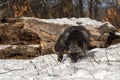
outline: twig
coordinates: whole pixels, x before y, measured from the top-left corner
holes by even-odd
[[[93,74],[88,70],[88,69],[80,68],[85,70],[94,78],[92,79],[97,80]]]
[[[97,59],[96,56],[94,56],[94,60],[97,64],[100,64],[100,61],[99,60],[96,60]],[[95,58],[96,58],[96,59]]]
[[[110,64],[110,62],[108,58],[107,52],[107,48],[106,47],[105,51],[108,64],[109,66]]]
[[[94,80],[96,80],[95,76],[87,69],[83,68],[75,67],[77,66],[73,65],[76,70],[81,69],[85,70],[92,76]]]
[[[36,65],[33,63],[31,59],[29,60],[32,65],[33,65],[35,70],[36,70],[38,76],[40,74],[38,70]]]
[[[60,71],[61,69],[61,68],[58,62],[54,57],[50,55],[52,57],[59,67]]]
[[[12,69],[14,70],[8,69],[6,69],[2,68],[5,70],[9,70],[5,72],[1,72],[0,74],[6,74],[10,72],[22,70],[25,68],[17,69]]]
[[[7,0],[8,6],[10,13],[11,18],[12,16],[12,12],[11,11],[10,4],[9,0]]]

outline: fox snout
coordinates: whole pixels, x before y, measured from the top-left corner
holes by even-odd
[[[69,46],[68,55],[73,63],[77,62],[78,59],[84,56],[85,56],[85,51],[84,53],[83,49],[77,44],[72,45],[74,44],[70,45]]]

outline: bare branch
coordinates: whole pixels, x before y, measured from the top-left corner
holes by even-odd
[[[24,68],[18,69],[12,69],[14,70],[10,69],[2,68],[7,71],[3,72],[0,73],[1,74],[7,74],[7,73],[15,71],[24,70]]]

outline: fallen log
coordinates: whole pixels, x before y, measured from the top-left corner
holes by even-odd
[[[59,36],[62,34],[65,29],[71,26],[72,25],[65,24],[63,25],[51,23],[47,23],[42,21],[39,21],[35,19],[30,19],[32,20],[26,19],[25,22],[25,24],[30,24],[26,26],[28,27],[33,26],[39,28],[40,32],[39,31],[39,35],[41,39],[41,45],[43,50],[48,49],[48,45],[50,49],[51,48],[54,46],[54,45]],[[89,46],[90,48],[99,47],[104,47],[108,44],[107,43],[109,36],[111,36],[111,34],[115,34],[116,28],[114,28],[111,24],[106,22],[107,23],[102,23],[101,26],[94,26],[88,25],[84,26],[90,33],[90,46]]]
[[[64,24],[63,25],[57,24],[44,22],[37,19],[21,19],[20,17],[20,20],[15,18],[16,19],[12,18],[14,19],[8,19],[10,20],[8,24],[1,24],[0,27],[0,44],[10,44],[11,46],[13,45],[17,45],[18,47],[22,45],[38,44],[39,46],[40,55],[51,54],[49,53],[54,53],[54,52],[53,48],[56,42],[59,37],[63,32],[66,28],[70,27],[72,25]],[[109,37],[115,35],[113,36],[117,35],[115,33],[116,29],[109,23],[102,23],[99,27],[97,26],[88,25],[84,26],[90,33],[90,43],[89,47],[91,48],[98,47],[106,47],[106,44],[107,46],[109,39],[110,41]],[[31,56],[26,53],[28,53],[32,54],[28,51],[20,52],[23,50],[21,49],[18,51],[19,50],[15,50],[18,48],[14,49],[10,49],[11,52],[10,53],[12,54],[7,53],[10,51],[6,49],[3,51],[0,50],[0,52],[3,52],[5,54],[1,53],[0,54],[4,55],[0,58],[2,58],[8,54],[7,56],[10,56],[15,54],[14,52],[19,52],[20,54],[20,55]],[[77,22],[78,26],[81,25],[82,22]],[[32,56],[36,54],[33,49]],[[27,45],[25,49],[28,47],[29,48]],[[5,52],[4,51],[7,51]]]
[[[34,32],[30,30],[24,28],[24,24],[22,22],[18,22],[16,21],[15,23],[11,23],[3,24],[5,23],[0,24],[0,44],[15,44],[13,45],[18,44],[39,44],[40,42],[40,37]]]

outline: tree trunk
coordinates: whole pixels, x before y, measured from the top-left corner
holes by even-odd
[[[88,16],[91,18],[93,18],[93,12],[92,7],[93,9],[93,3],[92,5],[93,1],[94,0],[89,0],[88,3]]]
[[[61,0],[61,4],[63,8],[64,16],[65,17],[69,17],[69,18],[73,16],[73,11],[72,0]]]
[[[83,17],[83,0],[78,0],[79,2],[79,7],[80,13],[80,17]]]

